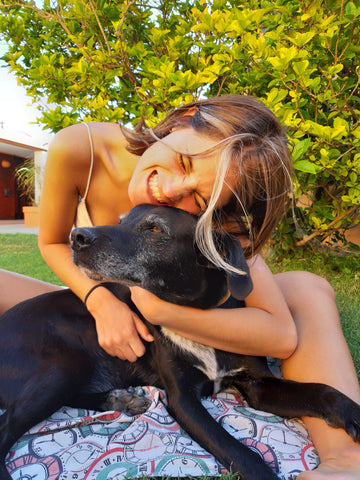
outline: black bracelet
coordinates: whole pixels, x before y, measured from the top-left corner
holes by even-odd
[[[90,295],[95,289],[99,287],[103,287],[103,284],[99,283],[100,284],[97,284],[90,288],[90,289],[87,293],[85,297],[84,301],[85,307],[87,302],[87,301]]]

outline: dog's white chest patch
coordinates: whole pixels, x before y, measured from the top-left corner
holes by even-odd
[[[182,350],[191,354],[197,358],[200,363],[197,367],[200,370],[211,380],[215,381],[215,391],[217,386],[217,380],[219,380],[226,375],[234,375],[243,368],[241,368],[236,371],[227,371],[219,370],[216,356],[215,349],[198,343],[185,338],[165,328],[162,328],[162,333]]]
[[[200,364],[198,367],[209,379],[214,380],[217,378],[218,374],[217,364],[215,352],[213,348],[192,341],[181,336],[166,328],[162,328],[162,331],[165,336],[175,344],[182,350],[191,354],[199,360]]]

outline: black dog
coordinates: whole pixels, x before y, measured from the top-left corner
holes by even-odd
[[[331,426],[344,428],[357,442],[360,436],[360,407],[347,397],[329,386],[317,384],[301,384],[274,378],[269,371],[265,358],[237,355],[216,350],[183,339],[148,323],[148,328],[156,340],[146,345],[146,353],[133,364],[107,355],[98,344],[94,321],[81,301],[69,289],[43,295],[19,304],[0,317],[0,407],[7,410],[0,418],[0,480],[10,479],[3,461],[12,444],[27,430],[50,415],[63,405],[100,409],[109,390],[137,385],[154,385],[167,390],[169,411],[194,440],[211,453],[226,467],[250,480],[273,480],[278,477],[266,466],[258,455],[237,441],[216,422],[201,404],[200,397],[212,394],[216,385],[223,389],[231,386],[237,388],[252,407],[268,411],[285,417],[314,416],[324,418]],[[202,308],[214,308],[229,292],[238,300],[246,298],[252,287],[246,263],[239,243],[230,236],[215,235],[215,240],[228,261],[244,271],[244,275],[228,275],[211,265],[200,253],[194,243],[195,217],[183,211],[167,207],[148,206],[135,207],[119,226],[76,229],[72,234],[74,261],[92,277],[113,282],[107,287],[139,314],[131,300],[128,288],[121,284],[142,286],[167,301]]]

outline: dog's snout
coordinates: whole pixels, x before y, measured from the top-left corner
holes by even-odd
[[[86,248],[93,244],[96,240],[96,234],[91,229],[83,228],[75,228],[71,233],[71,238],[72,246],[73,248],[78,250]]]

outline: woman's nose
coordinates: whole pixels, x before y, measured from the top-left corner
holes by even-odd
[[[178,176],[167,179],[163,186],[163,192],[167,199],[171,200],[173,202],[178,202],[183,198],[193,193],[195,189],[195,182],[188,177],[183,177]]]

